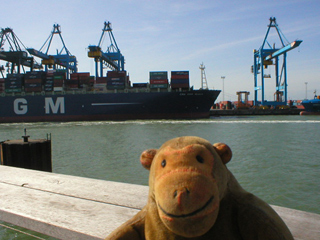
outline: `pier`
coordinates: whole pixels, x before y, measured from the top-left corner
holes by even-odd
[[[139,211],[147,202],[148,186],[136,185],[58,174],[12,167],[0,165],[0,220],[60,239],[73,239],[84,240],[103,239],[115,229]],[[272,206],[285,222],[294,236],[295,240],[316,240],[320,239],[320,215],[292,209],[276,206]]]
[[[221,116],[236,116],[255,115],[299,115],[301,111],[305,110],[304,109],[298,108],[278,109],[259,109],[251,108],[249,109],[211,109],[210,112],[210,116],[218,117]]]

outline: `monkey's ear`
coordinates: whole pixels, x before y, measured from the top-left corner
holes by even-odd
[[[148,170],[150,170],[151,165],[155,155],[156,155],[157,151],[157,149],[150,149],[146,150],[142,153],[140,157],[140,161],[143,167],[147,169]]]
[[[231,160],[232,156],[232,152],[229,146],[223,143],[216,143],[214,144],[213,145],[213,146],[220,157],[222,161],[225,165]]]

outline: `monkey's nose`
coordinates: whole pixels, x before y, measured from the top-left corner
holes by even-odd
[[[186,187],[184,187],[180,189],[176,189],[173,194],[173,197],[175,198],[179,197],[178,198],[182,195],[186,195],[187,197],[190,193],[189,189]]]

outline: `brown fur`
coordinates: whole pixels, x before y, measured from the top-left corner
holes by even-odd
[[[170,140],[162,145],[159,150],[153,149],[143,152],[140,159],[143,166],[150,170],[148,203],[140,212],[109,235],[106,239],[155,240],[182,240],[186,239],[195,240],[249,240],[253,239],[264,240],[293,240],[292,235],[283,221],[270,206],[255,196],[243,190],[232,174],[225,165],[231,160],[232,154],[231,150],[226,144],[218,143],[213,145],[204,139],[196,137],[181,137]]]

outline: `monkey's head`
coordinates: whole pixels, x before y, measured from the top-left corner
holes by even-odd
[[[220,201],[224,195],[227,188],[228,175],[228,171],[225,165],[231,160],[232,154],[231,150],[226,144],[220,143],[212,144],[206,140],[198,137],[187,136],[173,139],[166,142],[158,149],[150,149],[143,152],[140,159],[141,163],[145,168],[150,170],[149,183],[149,199],[155,203],[159,217],[166,227],[175,234],[186,237],[195,237],[203,235],[214,225],[218,215]]]

